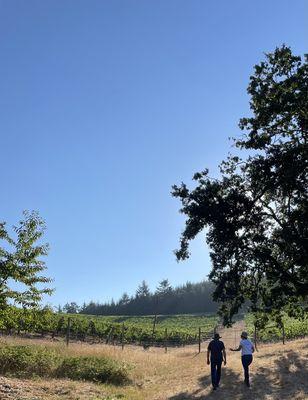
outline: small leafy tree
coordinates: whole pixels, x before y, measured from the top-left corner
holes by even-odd
[[[19,221],[19,225],[12,227],[16,237],[12,238],[7,231],[5,222],[0,223],[0,310],[6,308],[10,301],[14,302],[25,307],[29,306],[34,307],[40,302],[44,294],[50,294],[54,291],[48,287],[42,287],[39,285],[51,283],[51,279],[42,275],[42,272],[46,269],[45,262],[40,258],[48,254],[48,245],[39,243],[45,231],[45,223],[38,213],[25,211],[23,214],[23,219]],[[13,282],[19,283],[20,289],[13,288]]]
[[[186,224],[180,242],[180,249],[176,251],[177,260],[189,258],[189,242],[206,229],[206,239],[211,250],[212,270],[209,276],[215,285],[214,299],[222,303],[221,311],[225,324],[230,324],[233,316],[248,298],[254,312],[262,311],[275,313],[278,317],[282,309],[290,315],[302,310],[307,306],[308,285],[308,60],[303,60],[298,56],[293,55],[290,48],[283,46],[266,55],[266,60],[256,66],[248,87],[252,116],[240,120],[239,127],[246,133],[239,139],[235,140],[235,146],[245,151],[243,158],[231,156],[221,164],[221,179],[211,179],[207,170],[194,174],[196,186],[192,191],[184,184],[173,187],[172,195],[181,200],[182,206],[181,211],[186,217]]]

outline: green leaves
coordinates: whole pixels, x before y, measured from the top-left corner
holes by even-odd
[[[37,285],[48,284],[52,280],[40,274],[46,269],[45,262],[40,259],[48,254],[48,245],[44,244],[38,243],[45,231],[45,224],[38,213],[25,211],[23,214],[24,218],[20,220],[18,225],[13,227],[16,238],[11,238],[6,228],[5,223],[0,223],[0,309],[5,307],[10,300],[23,306],[35,306],[41,299],[44,294],[51,294],[53,290],[47,287],[43,287]],[[13,281],[18,283],[22,289],[17,290],[10,287]]]
[[[255,67],[255,74],[250,77],[250,83],[247,90],[251,97],[250,106],[254,115],[250,118],[241,118],[239,125],[240,129],[247,131],[247,136],[240,140],[234,141],[237,147],[249,149],[266,149],[267,146],[276,143],[283,143],[285,138],[300,139],[301,136],[307,135],[307,120],[308,116],[307,112],[308,90],[308,66],[307,62],[302,62],[301,58],[293,55],[291,49],[285,45],[280,48],[276,48],[275,52],[266,54],[266,61],[261,63]]]
[[[252,116],[248,118],[241,118],[239,126],[245,133],[242,138],[235,140],[235,144],[238,148],[246,150],[242,159],[237,156],[229,156],[220,166],[221,176],[219,180],[210,179],[207,171],[195,174],[196,187],[190,190],[185,184],[173,187],[172,195],[180,199],[182,206],[180,212],[186,215],[185,228],[180,239],[180,248],[175,253],[178,261],[189,257],[189,242],[206,229],[206,240],[211,250],[212,270],[209,276],[215,284],[214,299],[223,303],[221,310],[225,324],[231,324],[233,315],[237,313],[247,299],[253,310],[279,310],[287,304],[295,302],[305,308],[305,302],[308,295],[308,63],[293,55],[289,47],[283,46],[266,55],[266,60],[257,65],[248,87]]]

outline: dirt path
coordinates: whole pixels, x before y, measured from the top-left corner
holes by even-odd
[[[244,321],[237,321],[232,327],[228,328],[222,328],[219,332],[219,333],[222,338],[221,340],[223,341],[226,347],[226,348],[233,347],[238,347],[240,339],[241,332],[245,330],[245,326]]]

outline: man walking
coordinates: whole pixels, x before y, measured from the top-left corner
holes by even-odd
[[[242,351],[242,363],[244,371],[244,375],[245,379],[244,380],[245,384],[249,387],[250,386],[249,375],[249,366],[252,362],[253,361],[253,357],[252,355],[255,350],[253,343],[248,339],[248,335],[247,332],[242,332],[241,336],[241,340],[238,348],[234,349],[230,348],[231,351]]]
[[[215,333],[213,340],[209,343],[207,351],[207,364],[210,365],[211,363],[211,375],[213,390],[216,390],[219,386],[221,375],[221,368],[223,360],[226,366],[226,354],[225,347],[223,342],[219,340],[221,338],[218,333]]]

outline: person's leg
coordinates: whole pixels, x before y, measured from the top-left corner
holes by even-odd
[[[247,377],[246,382],[247,386],[250,386],[249,373],[249,367],[252,362],[253,358],[252,355],[248,355],[247,358]]]
[[[212,384],[213,388],[216,388],[216,379],[217,369],[217,365],[215,361],[211,360],[211,376]]]
[[[217,364],[216,382],[216,386],[218,387],[220,382],[221,375],[221,371],[222,361],[218,361]]]
[[[242,358],[242,363],[244,371],[244,378],[246,385],[249,378],[248,371],[247,359],[245,355],[243,355]]]
[[[252,356],[250,355],[246,355],[242,356],[242,363],[244,370],[244,372],[245,382],[247,386],[250,386],[249,379],[249,365],[251,364],[252,360]]]

